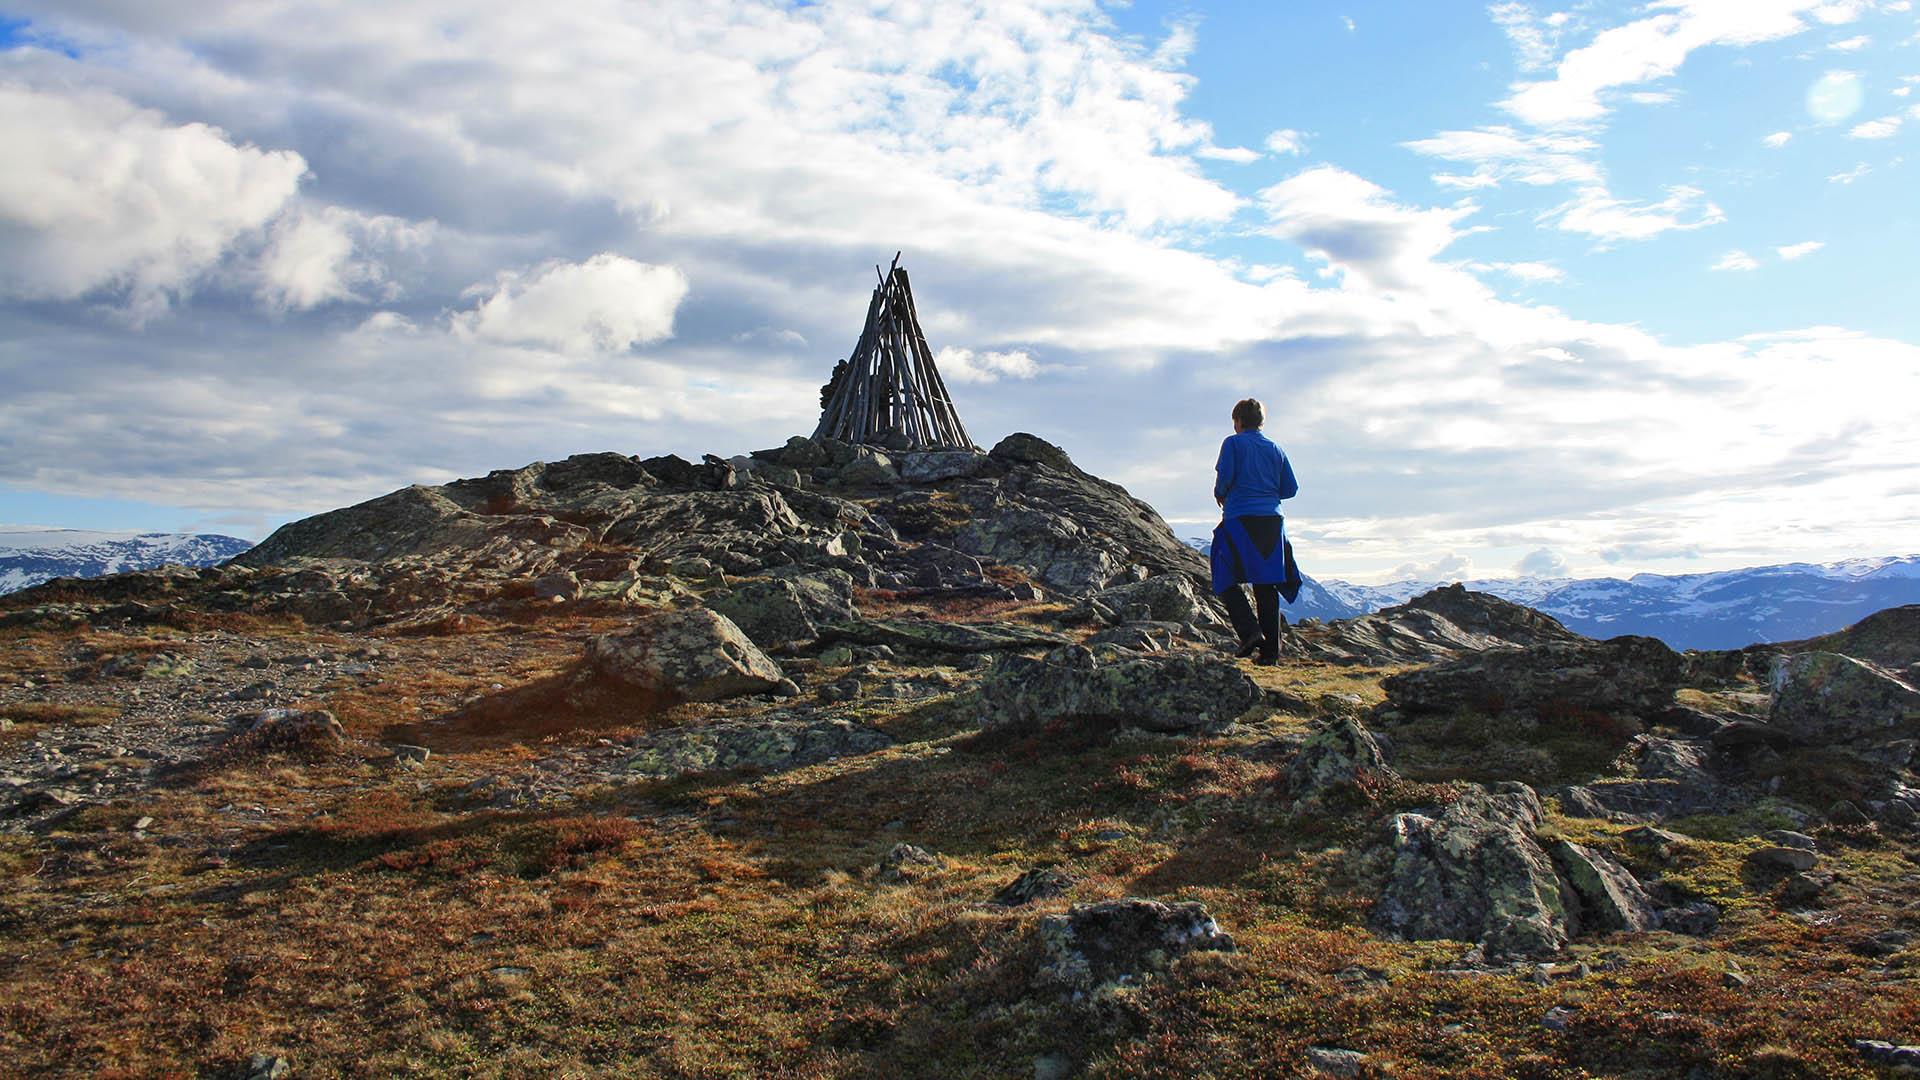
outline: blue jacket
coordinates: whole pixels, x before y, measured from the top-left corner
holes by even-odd
[[[1216,466],[1215,497],[1225,500],[1223,515],[1228,518],[1249,515],[1278,515],[1281,500],[1292,497],[1298,492],[1298,485],[1285,452],[1257,429],[1236,433],[1224,440]]]

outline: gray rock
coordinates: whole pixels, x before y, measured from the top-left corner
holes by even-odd
[[[1288,791],[1300,804],[1317,802],[1336,789],[1352,784],[1363,773],[1392,775],[1378,742],[1366,728],[1350,717],[1337,717],[1318,723],[1295,757],[1288,770]]]
[[[991,903],[1007,907],[1022,906],[1036,901],[1055,898],[1064,895],[1079,879],[1072,875],[1053,867],[1037,867],[1024,872],[994,895]]]
[[[250,1056],[243,1073],[244,1080],[283,1080],[292,1073],[292,1065],[288,1059],[271,1053],[257,1052]]]
[[[1348,1049],[1315,1046],[1307,1048],[1305,1057],[1309,1066],[1318,1072],[1337,1077],[1353,1077],[1359,1075],[1367,1060],[1367,1054]]]
[[[904,843],[897,843],[882,856],[877,867],[879,880],[889,883],[905,883],[917,880],[944,868],[946,862],[941,857],[915,845]]]
[[[1693,901],[1660,910],[1660,928],[1678,934],[1693,936],[1707,936],[1717,928],[1721,911],[1708,901]]]
[[[394,759],[397,763],[418,767],[425,764],[432,756],[430,749],[423,746],[408,744],[395,744],[392,748]]]
[[[1641,826],[1627,830],[1622,836],[1623,841],[1631,848],[1657,861],[1666,862],[1686,843],[1686,838],[1674,832],[1650,826]]]
[[[1073,469],[1071,459],[1063,449],[1029,433],[1019,432],[1007,436],[994,446],[990,453],[992,457],[1013,461],[1045,465],[1060,470]]]
[[[1565,945],[1570,935],[1567,899],[1551,859],[1533,838],[1542,814],[1536,794],[1524,784],[1508,782],[1485,787],[1470,785],[1455,802],[1438,812],[1397,814],[1390,827],[1391,866],[1388,884],[1374,911],[1373,925],[1387,934],[1410,939],[1448,938],[1479,942],[1490,959],[1551,953]]]
[[[1866,1061],[1898,1070],[1920,1071],[1920,1045],[1898,1045],[1884,1040],[1854,1039],[1850,1044]]]
[[[346,737],[343,728],[332,713],[322,710],[302,710],[278,708],[239,716],[233,722],[237,737],[244,737],[256,745],[273,749],[292,750],[332,747],[344,742]]]
[[[1658,927],[1660,917],[1645,889],[1631,873],[1605,853],[1561,839],[1554,844],[1552,854],[1563,878],[1577,902],[1569,913],[1569,923],[1582,932],[1638,932]]]
[[[903,618],[886,620],[860,620],[822,625],[821,641],[842,641],[916,651],[978,653],[1060,646],[1069,640],[1060,634],[1010,623],[969,624]]]
[[[1076,992],[1088,992],[1105,985],[1132,981],[1166,968],[1177,957],[1195,951],[1232,951],[1235,947],[1231,936],[1222,930],[1201,902],[1190,901],[1171,904],[1129,897],[1097,903],[1073,905],[1066,913],[1042,917],[1037,931],[1044,956],[1040,979]]]
[[[1220,730],[1261,701],[1260,689],[1234,662],[1213,655],[1121,654],[1119,659],[1103,663],[1084,647],[1068,646],[1039,657],[1005,656],[979,687],[980,723],[987,728],[1023,725],[1042,725],[1058,720],[1102,720],[1162,733],[1200,733]]]
[[[1144,608],[1144,618],[1131,620],[1195,625],[1217,632],[1228,632],[1230,624],[1219,605],[1197,585],[1193,577],[1186,574],[1159,574],[1142,581],[1100,590],[1093,598],[1116,612],[1125,612],[1134,607]]]
[[[1334,662],[1363,662],[1377,664],[1428,663],[1467,656],[1493,649],[1586,641],[1548,616],[1503,599],[1456,585],[1433,590],[1406,602],[1365,615],[1336,622],[1303,637],[1300,646],[1306,655]]]
[[[1551,718],[1563,711],[1653,713],[1666,708],[1679,684],[1683,668],[1681,657],[1663,643],[1647,637],[1622,636],[1600,642],[1549,643],[1518,649],[1498,649],[1391,676],[1382,681],[1392,707],[1407,714],[1471,711],[1490,715],[1526,711]]]
[[[1773,702],[1768,721],[1776,729],[1801,742],[1818,745],[1873,737],[1890,738],[1920,733],[1920,690],[1900,679],[1866,663],[1841,654],[1826,652],[1809,652],[1778,658],[1772,669]]]
[[[744,694],[774,692],[785,677],[782,670],[725,617],[705,608],[656,613],[636,620],[627,631],[591,638],[585,651],[589,667],[601,675],[651,693],[697,701],[711,701]]]
[[[533,599],[542,602],[568,601],[577,600],[581,595],[581,582],[573,572],[565,569],[556,569],[538,577],[532,583]]]
[[[1818,851],[1818,844],[1814,837],[1804,833],[1783,829],[1774,829],[1763,833],[1761,838],[1772,844],[1813,852]]]
[[[732,621],[764,650],[817,640],[820,622],[844,622],[858,618],[851,599],[852,579],[842,571],[828,572],[747,582],[707,598],[707,605]]]
[[[643,776],[668,777],[741,768],[778,772],[886,748],[894,741],[878,730],[840,718],[812,716],[802,710],[751,720],[723,720],[659,730],[637,738],[626,768]]]
[[[1818,856],[1816,852],[1797,847],[1772,846],[1756,850],[1747,857],[1747,864],[1763,871],[1774,872],[1793,872],[1810,870],[1817,864]]]
[[[902,477],[887,454],[868,446],[855,447],[853,459],[839,470],[837,478],[840,483],[849,487],[880,487],[899,483]]]
[[[978,475],[988,463],[986,455],[969,449],[903,453],[898,458],[899,478],[909,483],[924,484]]]

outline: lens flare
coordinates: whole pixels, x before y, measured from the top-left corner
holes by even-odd
[[[1806,96],[1806,109],[1816,121],[1825,124],[1839,123],[1852,115],[1862,106],[1864,94],[1862,83],[1858,75],[1847,71],[1829,71],[1811,85]]]

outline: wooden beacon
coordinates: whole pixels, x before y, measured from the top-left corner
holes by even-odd
[[[823,413],[813,438],[828,437],[855,444],[869,444],[895,450],[934,449],[976,449],[958,416],[920,327],[906,271],[900,267],[898,252],[889,270],[880,274],[862,332],[851,357],[837,364],[830,382],[822,390]]]

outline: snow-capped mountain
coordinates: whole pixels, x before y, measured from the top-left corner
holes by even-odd
[[[206,566],[221,563],[254,546],[251,541],[214,534],[110,532],[21,525],[0,525],[0,594],[16,591],[59,577],[93,577],[172,564]]]
[[[1631,633],[1656,637],[1679,649],[1724,649],[1765,642],[1797,640],[1833,632],[1884,608],[1920,603],[1920,556],[1851,559],[1829,564],[1799,563],[1683,575],[1637,574],[1628,579],[1510,578],[1468,580],[1462,584],[1548,613],[1576,632],[1602,638]],[[1317,581],[1309,577],[1296,603],[1283,608],[1291,620],[1347,618],[1403,602],[1448,581],[1403,581],[1380,585],[1359,585],[1333,579]],[[1188,539],[1189,544],[1204,554],[1209,546],[1206,540]]]

